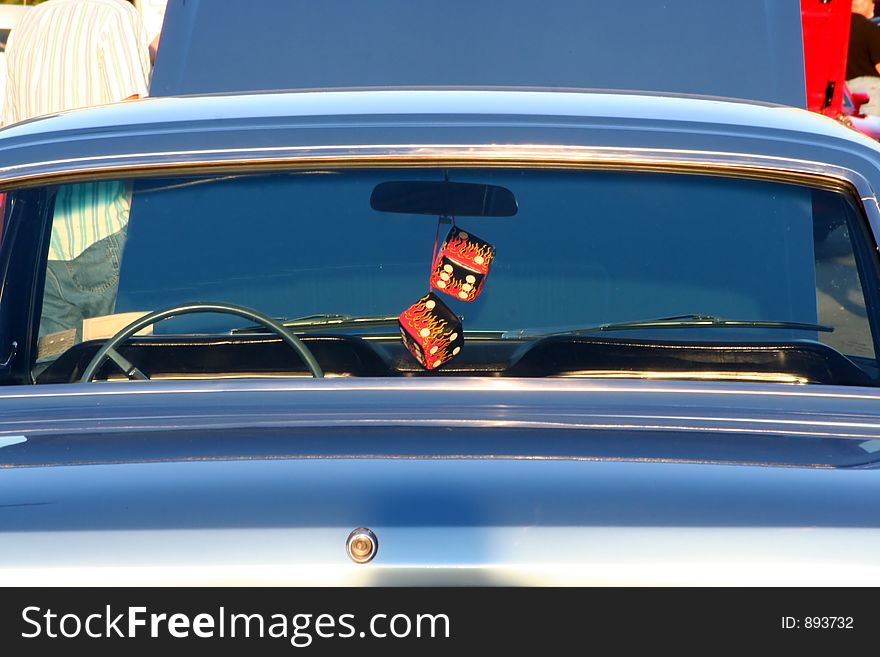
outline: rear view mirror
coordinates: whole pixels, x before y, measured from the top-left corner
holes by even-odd
[[[373,190],[370,201],[371,207],[375,210],[384,212],[459,217],[469,216],[476,217],[507,217],[517,214],[517,202],[512,192],[504,187],[483,184],[430,181],[402,181],[379,183]]]

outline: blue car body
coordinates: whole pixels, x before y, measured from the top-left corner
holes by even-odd
[[[7,584],[823,584],[880,583],[880,474],[880,391],[876,387],[656,377],[591,379],[501,376],[390,377],[319,379],[238,379],[30,385],[27,379],[36,339],[25,305],[34,288],[13,276],[24,238],[7,231],[3,244],[0,340],[6,386],[0,390],[0,583]],[[63,114],[8,127],[0,133],[0,182],[6,190],[119,175],[290,170],[319,167],[450,165],[652,170],[827,181],[859,198],[876,248],[879,226],[880,150],[876,143],[823,117],[788,107],[697,97],[550,91],[374,90],[161,98]],[[379,539],[378,554],[369,564],[354,564],[345,552],[346,538],[357,527],[369,527]]]

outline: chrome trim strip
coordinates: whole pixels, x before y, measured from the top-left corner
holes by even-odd
[[[51,175],[105,173],[124,171],[138,171],[157,166],[175,166],[198,167],[224,164],[245,166],[267,161],[297,168],[305,162],[308,167],[319,161],[342,168],[368,160],[387,160],[392,167],[402,160],[417,162],[435,160],[472,162],[485,163],[495,161],[505,165],[517,160],[532,163],[545,162],[551,166],[584,165],[672,166],[678,164],[703,165],[707,167],[742,167],[772,174],[776,172],[822,175],[843,180],[855,184],[858,178],[868,196],[873,196],[866,180],[855,171],[826,163],[773,156],[710,151],[532,144],[526,145],[424,144],[390,145],[301,146],[149,152],[120,154],[100,157],[71,158],[0,167],[0,184],[7,185]]]
[[[396,392],[401,393],[419,392],[522,393],[526,394],[547,392],[577,394],[609,393],[614,394],[660,394],[735,395],[765,397],[825,398],[880,401],[880,388],[865,388],[842,386],[739,382],[667,381],[554,378],[547,379],[478,377],[410,378],[337,378],[318,381],[312,378],[292,379],[262,379],[203,381],[170,381],[140,382],[134,381],[98,382],[87,385],[77,383],[42,386],[17,386],[0,390],[0,400],[114,396],[118,395],[217,394],[236,392],[260,394],[293,392],[344,393],[354,391]]]
[[[84,177],[99,177],[197,174],[211,171],[245,168],[283,170],[300,170],[318,167],[334,169],[437,166],[462,167],[624,168],[631,170],[661,170],[693,173],[758,177],[764,179],[785,179],[803,184],[836,184],[853,188],[865,208],[873,233],[880,236],[880,206],[875,192],[866,178],[855,170],[821,162],[763,155],[707,151],[540,144],[385,144],[381,145],[302,146],[148,152],[121,154],[99,157],[61,159],[0,167],[0,188],[75,181]]]

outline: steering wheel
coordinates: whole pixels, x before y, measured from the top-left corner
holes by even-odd
[[[153,312],[127,325],[105,342],[89,362],[80,378],[80,382],[92,382],[97,371],[107,359],[111,360],[131,379],[149,380],[146,375],[118,352],[116,348],[142,329],[166,319],[187,314],[204,313],[217,313],[234,315],[250,320],[267,328],[278,336],[302,358],[314,378],[322,378],[324,374],[315,357],[302,341],[279,322],[255,310],[241,306],[219,303],[191,303],[175,305],[160,311]]]

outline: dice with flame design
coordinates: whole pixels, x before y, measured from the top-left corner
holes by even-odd
[[[405,345],[422,366],[429,370],[434,369],[447,362],[460,352],[463,342],[463,334],[460,319],[435,294],[429,293],[404,311],[399,317],[399,324],[402,338]]]
[[[467,232],[453,226],[441,246],[434,263],[430,281],[432,288],[463,301],[473,301],[479,295],[489,271],[489,267],[495,255],[495,250],[492,245]]]

